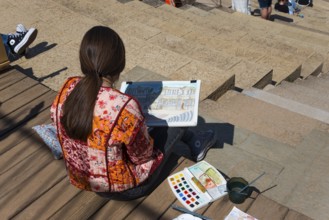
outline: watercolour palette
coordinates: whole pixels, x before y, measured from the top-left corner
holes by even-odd
[[[205,161],[202,161],[194,165],[172,175],[167,178],[169,185],[177,199],[184,205],[184,207],[191,211],[194,211],[203,207],[213,201],[227,194],[226,191],[226,181],[222,175],[211,165]]]

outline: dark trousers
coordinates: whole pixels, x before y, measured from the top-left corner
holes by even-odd
[[[18,59],[19,57],[18,55],[12,52],[8,44],[8,35],[2,34],[0,34],[3,44],[5,48],[6,53],[9,61],[12,62]]]
[[[152,192],[159,182],[159,178],[160,174],[163,169],[169,158],[171,153],[173,152],[173,148],[178,141],[181,140],[186,133],[187,128],[171,127],[156,127],[150,131],[150,135],[154,140],[154,146],[161,150],[163,152],[164,156],[162,163],[160,165],[154,172],[145,182],[138,186],[134,188],[120,192],[116,192],[112,193],[110,192],[106,192],[96,193],[100,196],[115,200],[131,200],[139,198],[148,194]]]

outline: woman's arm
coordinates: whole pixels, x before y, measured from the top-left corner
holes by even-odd
[[[153,140],[149,135],[147,127],[145,123],[145,119],[142,113],[139,105],[137,101],[133,99],[131,99],[122,112],[118,121],[118,124],[123,136],[124,143],[126,148],[127,155],[132,162],[136,164],[141,164],[153,159]]]

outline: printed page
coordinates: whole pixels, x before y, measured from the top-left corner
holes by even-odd
[[[182,126],[196,126],[198,117],[198,108],[201,80],[195,80],[193,81],[165,81],[143,82],[123,82],[120,91],[130,95],[139,101],[143,112],[146,118],[146,122],[148,126],[169,126],[173,127]]]
[[[234,206],[230,213],[226,216],[224,220],[257,220],[256,218],[246,213]]]

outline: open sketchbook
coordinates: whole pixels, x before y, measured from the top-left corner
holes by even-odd
[[[201,161],[189,167],[183,169],[183,170],[172,175],[167,178],[171,189],[176,197],[188,210],[193,211],[201,208],[217,199],[218,199],[227,194],[226,189],[226,180],[217,169],[205,161]]]
[[[193,80],[191,81],[158,81],[136,82],[122,82],[120,90],[122,92],[130,95],[138,100],[141,106],[143,112],[146,118],[146,122],[148,126],[169,126],[173,127],[184,126],[196,126],[198,117],[198,109],[200,89],[200,80]]]

